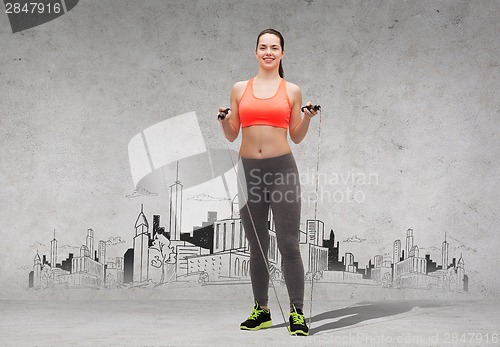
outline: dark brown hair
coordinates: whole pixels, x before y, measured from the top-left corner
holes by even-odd
[[[284,39],[281,33],[278,31],[274,29],[269,28],[264,30],[260,32],[257,38],[256,49],[257,50],[259,42],[260,37],[265,34],[271,34],[276,36],[279,38],[282,51],[284,51]],[[280,61],[279,70],[279,74],[281,78],[284,78],[284,73],[282,65],[282,61]]]

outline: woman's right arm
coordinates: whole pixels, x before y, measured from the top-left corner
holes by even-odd
[[[231,91],[230,104],[231,109],[228,113],[224,120],[220,120],[223,127],[224,133],[229,142],[233,142],[238,136],[240,128],[241,123],[240,122],[238,110],[239,99],[241,98],[242,93],[242,89],[245,85],[245,81],[241,82],[238,82],[234,84]],[[219,112],[225,111],[225,108],[219,108]]]

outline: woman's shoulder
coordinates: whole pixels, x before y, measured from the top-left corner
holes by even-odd
[[[245,90],[249,80],[245,80],[247,81],[239,81],[235,83],[234,84],[231,91],[237,95],[242,95]]]
[[[243,81],[239,81],[235,83],[234,82],[233,89],[242,89],[242,88],[244,89],[247,85],[250,80],[245,80]]]
[[[289,94],[295,96],[295,95],[299,95],[301,94],[301,90],[299,86],[293,83],[286,81],[286,87]]]
[[[235,83],[234,84],[231,91],[231,94],[239,101],[246,89],[247,83],[248,85],[249,80],[245,80],[247,81],[239,81]]]
[[[286,82],[286,87],[289,89],[300,90],[299,86],[294,83],[287,81]]]

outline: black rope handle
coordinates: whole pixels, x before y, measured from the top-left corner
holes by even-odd
[[[226,116],[230,110],[230,108],[226,108],[226,109],[218,114],[218,119],[220,120],[224,120]]]
[[[304,109],[308,109],[310,111],[312,110],[317,111],[321,111],[321,106],[319,105],[306,105],[308,106],[303,106],[301,109],[302,112],[304,112]]]

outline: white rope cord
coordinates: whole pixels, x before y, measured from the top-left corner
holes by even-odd
[[[321,130],[322,112],[320,108],[319,113],[318,136],[317,154],[316,165],[316,176],[315,195],[316,197],[314,211],[314,222],[317,223],[317,214],[318,198],[319,176],[319,160],[320,156],[321,134]],[[314,281],[315,273],[314,269],[311,269],[311,290],[310,301],[309,324],[309,329],[311,329],[312,325],[313,299]]]

